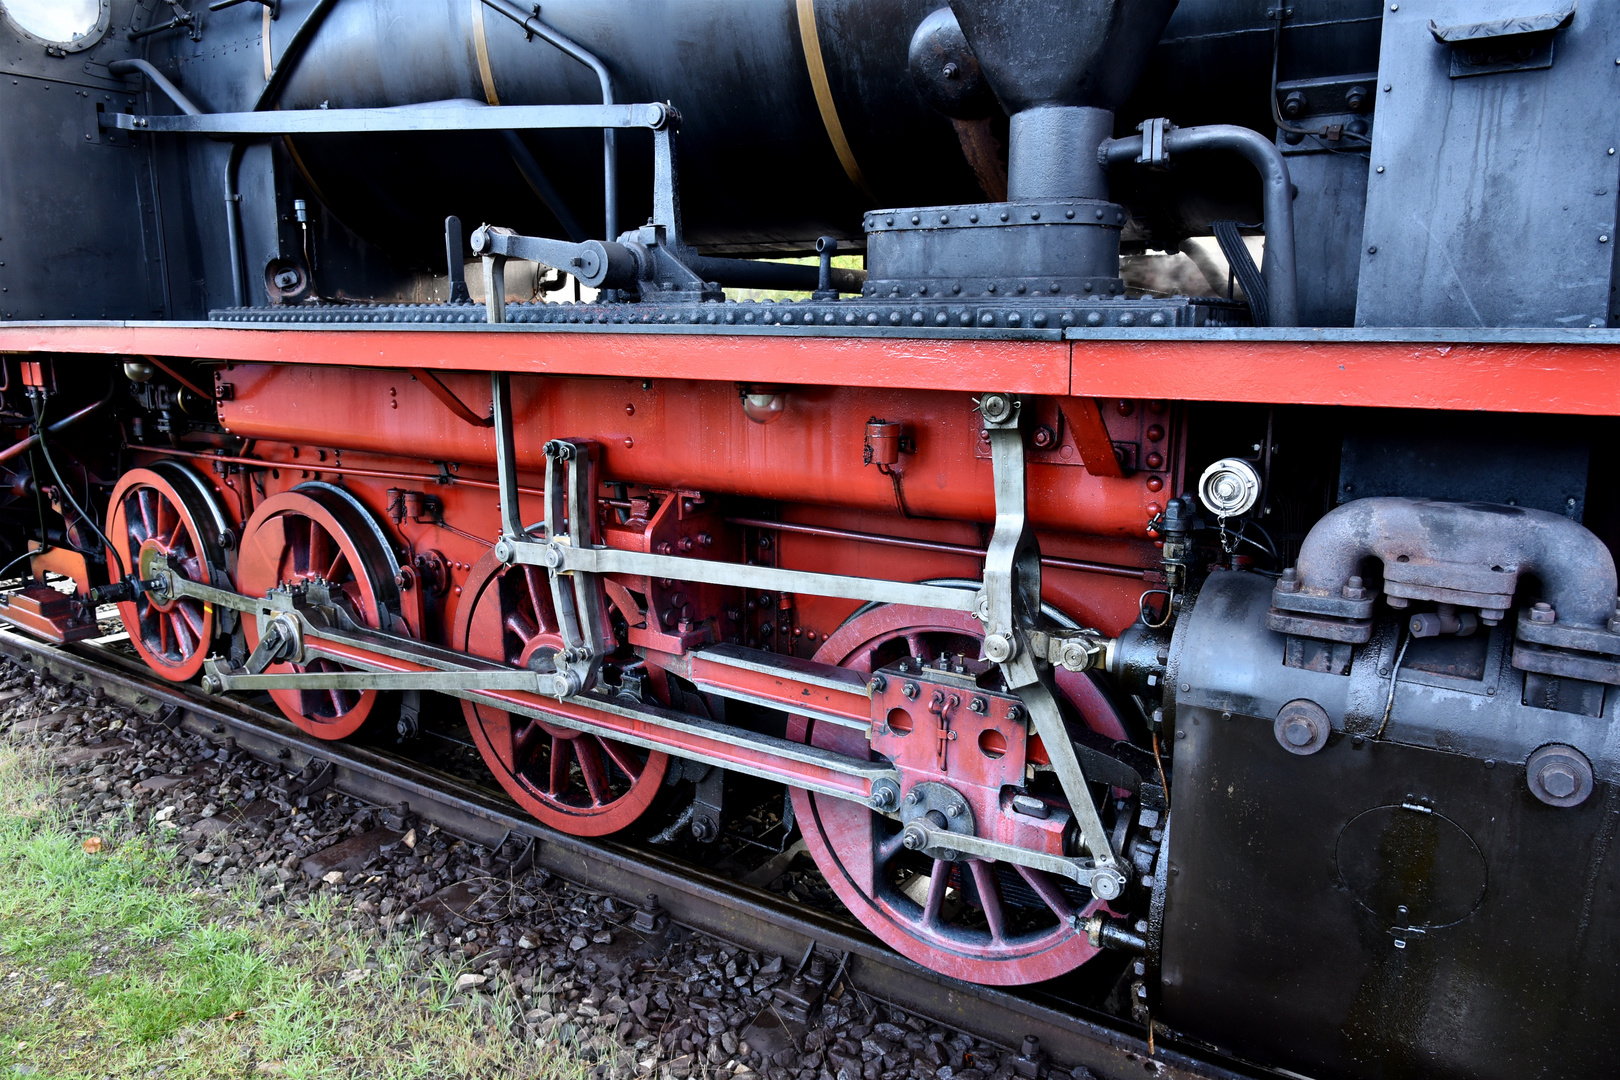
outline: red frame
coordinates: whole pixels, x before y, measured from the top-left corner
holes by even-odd
[[[1472,410],[1593,415],[1620,415],[1620,344],[1560,343],[1273,340],[1180,340],[980,341],[964,339],[815,336],[769,331],[742,333],[636,331],[614,326],[564,331],[482,326],[393,329],[266,329],[178,324],[11,324],[0,327],[0,353],[158,355],[220,360],[339,364],[347,366],[605,375],[827,385],[909,387],[1079,396]]]

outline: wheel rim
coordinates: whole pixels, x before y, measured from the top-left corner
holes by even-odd
[[[655,798],[668,767],[668,755],[572,729],[557,723],[535,720],[464,700],[463,707],[475,744],[503,788],[532,815],[549,826],[574,835],[599,836],[623,829],[638,819]],[[453,642],[469,653],[519,666],[548,670],[550,659],[563,645],[551,602],[548,576],[542,568],[526,566],[507,567],[490,554],[474,566],[464,591]],[[536,696],[533,703],[543,707],[547,701]]]
[[[236,575],[239,592],[260,598],[281,584],[325,581],[334,599],[346,604],[355,620],[373,628],[402,632],[397,589],[393,576],[393,557],[364,509],[347,494],[323,484],[306,484],[264,500],[244,527]],[[356,732],[372,713],[379,698],[379,691],[276,689],[270,693],[283,712],[299,728],[322,739],[342,739]],[[344,671],[348,669],[324,658],[305,664],[274,664],[266,670],[271,673]],[[256,619],[244,618],[243,627],[250,648],[258,645],[259,631]]]
[[[122,548],[109,561],[109,578],[114,581],[124,580],[126,569],[141,578],[148,577],[155,556],[166,557],[171,571],[190,581],[212,585],[215,571],[225,566],[220,537],[224,519],[205,484],[185,466],[166,461],[153,467],[132,469],[121,478],[111,494],[105,537]],[[167,680],[186,681],[199,672],[217,627],[212,606],[186,596],[160,604],[145,594],[117,605],[132,645],[150,668]]]
[[[1051,979],[1086,963],[1097,951],[1071,921],[1103,906],[1081,888],[1041,871],[978,860],[936,861],[903,849],[899,825],[857,803],[792,789],[793,807],[807,846],[833,891],[864,925],[901,954],[929,968],[963,980],[986,985],[1019,985]],[[967,614],[891,605],[864,609],[826,640],[814,659],[866,673],[908,655],[928,660],[944,651],[978,653],[983,628]],[[793,716],[787,737],[860,758],[872,756],[867,736],[849,728]],[[1117,739],[1126,737],[1118,717],[1084,676],[1060,678],[1059,690],[1094,729]]]

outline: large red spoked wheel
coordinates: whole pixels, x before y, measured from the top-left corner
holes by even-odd
[[[516,801],[544,824],[573,835],[600,836],[623,829],[639,818],[655,798],[668,767],[668,756],[550,722],[519,716],[464,700],[462,705],[475,743],[498,781]],[[545,569],[531,566],[505,566],[491,554],[476,563],[465,587],[452,644],[472,654],[535,670],[551,670],[552,657],[563,647]],[[535,697],[534,704],[544,707],[546,699]]]
[[[246,524],[238,555],[236,579],[239,592],[259,598],[280,585],[304,582],[326,582],[333,598],[347,604],[353,619],[367,626],[402,633],[407,627],[399,616],[398,563],[383,533],[368,511],[352,495],[332,485],[312,481],[263,500]],[[284,713],[300,729],[322,739],[341,739],[355,733],[372,713],[379,698],[379,691],[277,689],[270,693]],[[267,669],[270,673],[341,671],[342,666],[322,658],[305,665],[277,664]],[[260,632],[255,619],[247,618],[242,622],[249,647],[257,647]]]
[[[161,462],[151,467],[129,470],[111,492],[105,538],[120,549],[109,560],[109,577],[116,582],[129,574],[149,579],[154,556],[166,557],[171,571],[188,580],[213,585],[213,573],[226,567],[221,538],[227,523],[210,488],[194,471],[176,462]],[[117,605],[133,646],[149,666],[166,680],[185,681],[198,673],[215,634],[216,620],[212,606],[192,598],[178,598],[159,605],[148,593]]]
[[[900,953],[926,967],[969,982],[988,985],[1019,985],[1050,979],[1080,966],[1097,952],[1070,920],[1102,906],[1084,889],[1041,871],[978,860],[944,862],[904,849],[899,825],[859,804],[792,789],[793,807],[808,848],[834,892],[864,925]],[[968,614],[889,605],[864,608],[826,640],[814,659],[866,673],[909,656],[926,661],[946,653],[978,656],[983,628]],[[790,720],[787,737],[863,759],[871,754],[866,736],[852,729],[796,716]],[[1083,675],[1059,679],[1059,691],[1093,729],[1118,739],[1126,736],[1117,716]]]

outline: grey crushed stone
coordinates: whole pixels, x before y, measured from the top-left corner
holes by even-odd
[[[632,928],[633,905],[575,887],[541,869],[504,877],[489,850],[416,821],[413,833],[382,832],[382,810],[331,790],[287,801],[275,788],[282,769],[197,736],[156,724],[77,685],[61,684],[6,661],[0,664],[0,738],[44,745],[63,781],[56,796],[74,816],[115,844],[119,828],[145,830],[155,819],[179,844],[174,858],[203,886],[223,892],[251,877],[259,878],[264,904],[298,904],[323,890],[346,904],[350,926],[383,935],[413,935],[417,982],[428,993],[436,965],[448,964],[462,973],[459,987],[470,1008],[482,995],[509,994],[521,1008],[511,1038],[569,1040],[596,1063],[592,1080],[620,1080],[657,1073],[664,1080],[735,1077],[748,1080],[1011,1080],[1014,1054],[839,988],[802,1039],[767,1056],[745,1040],[752,1019],[771,1010],[771,990],[792,971],[782,957],[757,954],[677,927],[647,938]],[[1090,1073],[1076,1068],[1073,1080],[1090,1080]]]

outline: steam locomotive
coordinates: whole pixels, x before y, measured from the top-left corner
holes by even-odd
[[[60,642],[98,637],[113,604],[132,648],[157,675],[219,693],[263,694],[313,736],[409,740],[450,700],[493,778],[546,826],[586,837],[677,823],[697,850],[772,799],[847,912],[907,958],[973,984],[1083,986],[1088,1014],[1253,1070],[1338,1078],[1599,1076],[1620,1048],[1620,735],[1616,735],[1620,306],[1620,6],[1586,0],[553,0],[0,0],[0,265],[2,622]]]

